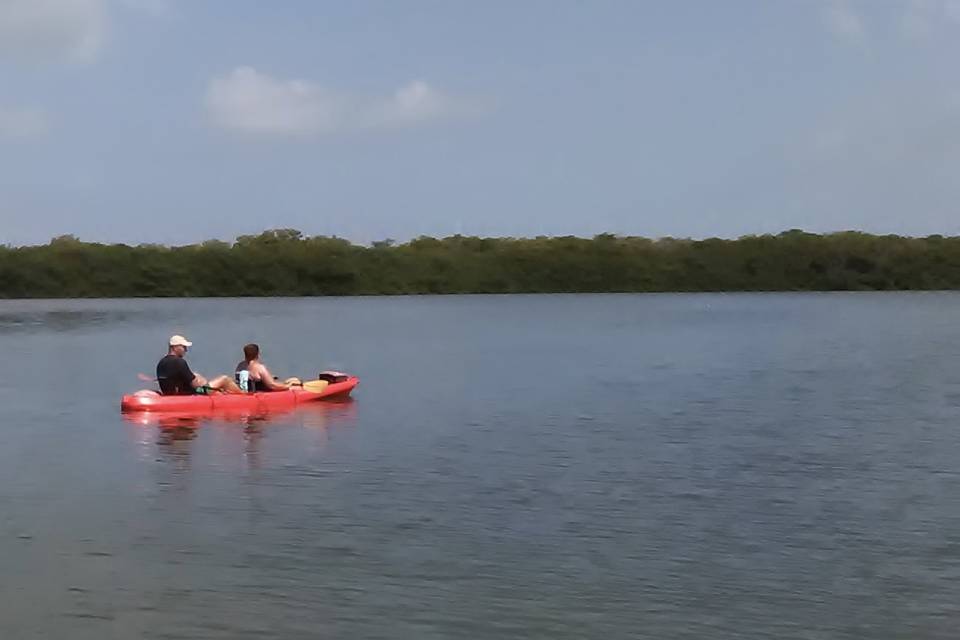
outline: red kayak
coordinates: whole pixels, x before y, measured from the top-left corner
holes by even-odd
[[[298,388],[281,391],[234,394],[215,393],[208,395],[183,395],[165,396],[153,390],[143,390],[122,397],[120,411],[127,412],[147,411],[154,412],[205,412],[228,411],[257,412],[288,408],[329,398],[342,398],[349,395],[359,382],[359,378],[355,376],[347,376],[345,380],[331,382],[321,390],[315,391]]]

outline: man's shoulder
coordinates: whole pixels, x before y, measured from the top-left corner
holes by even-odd
[[[166,367],[181,368],[188,367],[186,360],[182,358],[172,355],[166,355],[158,363],[158,367]]]

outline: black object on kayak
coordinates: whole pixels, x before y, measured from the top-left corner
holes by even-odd
[[[332,383],[342,382],[348,379],[350,377],[347,374],[339,372],[333,371],[323,371],[318,374],[317,379],[326,381]]]

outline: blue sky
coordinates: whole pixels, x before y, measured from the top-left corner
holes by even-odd
[[[877,233],[960,234],[960,76],[960,0],[668,0],[372,1],[0,0],[0,244],[42,243],[61,233],[96,241],[186,243],[286,227],[359,241],[457,233],[504,236],[616,233],[651,236],[728,237],[801,228],[819,232],[855,228]]]

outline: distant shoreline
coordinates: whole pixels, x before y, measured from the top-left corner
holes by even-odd
[[[69,236],[57,238],[45,245],[0,248],[0,299],[100,298],[203,298],[476,294],[825,292],[830,291],[950,291],[960,289],[960,238],[937,236],[918,238],[848,232],[820,235],[793,230],[775,235],[748,236],[733,240],[650,239],[602,234],[589,239],[568,236],[521,239],[454,236],[441,239],[422,237],[400,245],[387,240],[367,246],[332,237],[305,237],[297,231],[284,229],[239,238],[233,243],[213,241],[179,247],[88,243]]]

